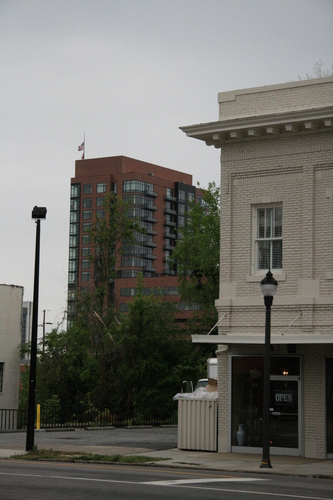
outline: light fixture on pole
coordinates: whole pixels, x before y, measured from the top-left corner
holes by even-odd
[[[35,412],[36,386],[36,375],[37,353],[37,339],[38,317],[38,306],[39,284],[39,266],[40,244],[40,220],[46,219],[47,208],[43,207],[39,207],[35,206],[32,211],[32,219],[34,219],[36,223],[36,234],[35,257],[34,283],[33,302],[32,328],[31,343],[30,367],[29,380],[29,392],[28,415],[27,426],[26,451],[32,451],[34,447],[34,434]]]
[[[265,333],[265,344],[264,367],[264,382],[263,405],[263,447],[262,460],[260,468],[272,468],[270,460],[270,431],[269,427],[270,415],[270,351],[271,345],[270,341],[271,329],[271,307],[273,302],[273,298],[276,292],[278,284],[274,278],[270,270],[266,273],[266,277],[260,282],[261,291],[264,297],[264,301],[266,308]]]

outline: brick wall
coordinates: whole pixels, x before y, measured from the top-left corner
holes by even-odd
[[[255,226],[255,206],[280,203],[283,208],[283,269],[273,273],[279,283],[272,310],[272,334],[333,334],[333,141],[332,128],[322,129],[312,129],[250,140],[247,136],[237,141],[225,141],[221,147],[221,243],[220,266],[220,298],[215,302],[221,319],[219,334],[264,333],[265,310],[259,284],[266,272],[257,272],[255,268],[253,245]],[[312,111],[333,104],[333,78],[322,79],[219,94],[220,121],[304,110]],[[302,444],[304,454],[309,457],[326,458],[325,407],[325,356],[333,356],[333,345],[297,344],[297,352],[302,358],[303,409]],[[231,354],[263,354],[263,346],[229,345],[227,350],[220,346],[218,352],[219,400],[219,451],[228,451],[228,434],[230,430],[230,390],[229,369]],[[287,353],[287,346],[280,345],[279,354]]]
[[[303,395],[304,399],[303,403],[304,413],[304,438],[305,456],[309,457],[326,458],[326,416],[325,412],[326,408],[325,401],[325,357],[333,355],[333,346],[309,346],[298,347],[298,351],[304,356]]]
[[[254,268],[253,235],[253,208],[261,204],[282,203],[283,209],[283,272],[274,275],[280,284],[274,303],[281,313],[275,324],[282,330],[287,328],[296,315],[298,309],[303,307],[302,322],[298,323],[299,328],[307,327],[310,334],[316,325],[324,326],[325,322],[332,325],[333,267],[333,164],[332,160],[333,142],[331,133],[302,136],[289,136],[268,141],[260,140],[250,144],[231,144],[224,147],[221,153],[221,247],[220,270],[220,298],[217,302],[217,307],[221,315],[230,310],[230,299],[233,309],[221,323],[220,333],[234,330],[241,334],[240,327],[257,329],[258,310],[263,306],[259,283],[265,273],[257,274]],[[313,298],[319,307],[309,316],[309,297]]]
[[[333,99],[333,88],[332,84],[333,78],[323,78],[320,79],[291,82],[285,84],[237,90],[228,92],[223,92],[218,94],[219,109],[219,120],[228,120],[236,118],[272,114],[278,112],[296,111],[300,110],[324,107],[332,105]]]

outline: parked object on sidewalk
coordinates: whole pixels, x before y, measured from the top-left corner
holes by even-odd
[[[200,387],[197,389],[192,393],[179,393],[174,396],[173,399],[175,401],[182,399],[206,400],[217,400],[218,396],[217,388],[217,384],[216,386],[208,384],[206,387]]]
[[[215,378],[209,378],[205,379],[200,379],[196,385],[195,390],[196,390],[200,387],[206,388],[208,391],[212,392],[217,391],[217,379]]]
[[[210,392],[203,388],[197,389],[208,397],[198,399],[192,398],[179,398],[178,403],[178,448],[182,449],[208,451],[217,451],[217,392]]]
[[[217,369],[217,358],[208,358],[207,361],[207,377],[216,379],[218,378]]]
[[[193,393],[193,385],[192,381],[183,381],[181,391],[181,393]]]
[[[203,378],[205,379],[199,379],[195,387],[195,391],[196,390],[200,387],[206,387],[208,384],[208,378]]]
[[[209,384],[211,384],[210,379],[214,379],[213,385],[217,387],[217,358],[208,358],[207,361],[207,378],[203,378],[198,380],[196,385],[195,388],[195,392],[198,388],[202,387],[206,387]],[[186,393],[193,392],[193,385],[192,381],[183,381],[181,392],[182,393]],[[192,390],[189,390],[191,387],[192,384]]]

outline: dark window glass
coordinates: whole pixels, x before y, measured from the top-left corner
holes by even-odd
[[[106,191],[106,183],[104,182],[100,183],[97,183],[96,189],[97,191],[97,193],[105,193]]]
[[[0,363],[0,392],[3,392],[3,381],[4,367],[4,363],[2,363],[4,362]]]
[[[327,358],[326,361],[326,424],[327,446],[327,453],[333,454],[333,358]]]
[[[85,220],[90,220],[92,217],[92,211],[88,210],[84,210],[82,214],[82,219]]]
[[[83,208],[88,208],[92,207],[92,198],[84,198],[83,201]]]
[[[81,188],[80,184],[72,184],[71,187],[71,197],[79,197],[80,195],[80,186]]]
[[[77,199],[71,199],[71,210],[79,210],[80,208],[80,204],[79,199],[75,198]]]
[[[89,244],[91,243],[91,239],[89,235],[82,235],[82,244]]]

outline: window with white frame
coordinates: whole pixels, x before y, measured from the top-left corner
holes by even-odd
[[[256,270],[265,270],[269,269],[274,270],[282,270],[282,248],[283,244],[282,235],[282,205],[277,206],[259,207],[256,208],[255,250]]]

